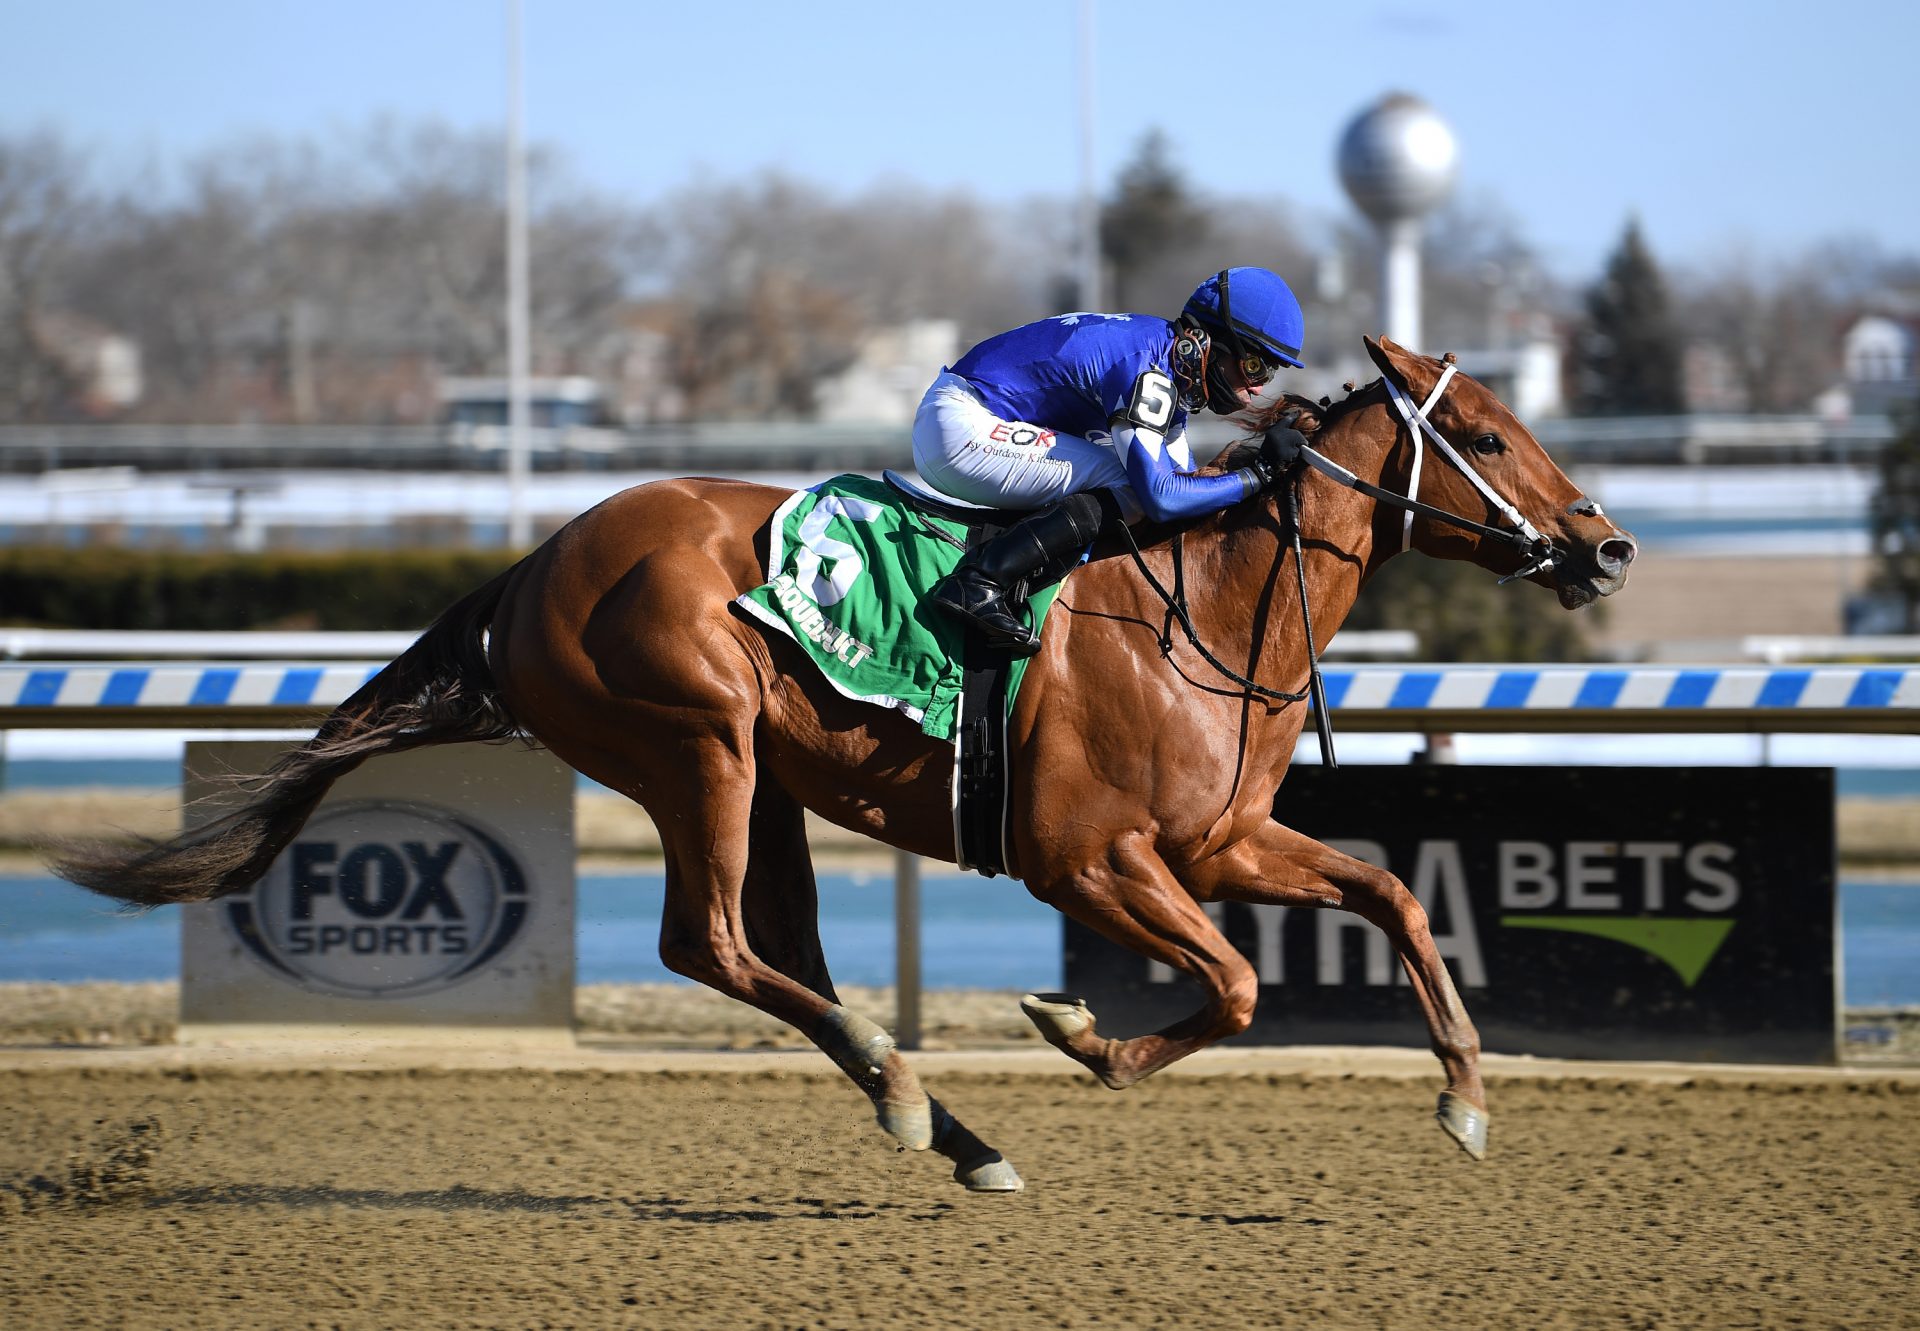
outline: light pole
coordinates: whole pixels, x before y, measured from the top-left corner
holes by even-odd
[[[527,208],[523,127],[524,113],[520,0],[508,0],[508,93],[506,145],[507,205],[506,209],[508,372],[508,432],[507,465],[508,515],[506,541],[517,550],[532,544],[532,526],[527,497],[530,447]]]
[[[1078,302],[1082,310],[1097,311],[1103,308],[1095,152],[1094,57],[1094,0],[1080,0],[1078,11],[1078,45],[1080,193],[1078,212]]]

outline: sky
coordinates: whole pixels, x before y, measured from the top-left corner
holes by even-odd
[[[1285,198],[1310,219],[1349,215],[1332,160],[1343,125],[1389,90],[1422,96],[1453,126],[1460,145],[1460,197],[1501,207],[1559,277],[1588,281],[1635,215],[1659,259],[1706,268],[1743,253],[1765,262],[1831,237],[1920,252],[1920,151],[1914,140],[1920,5],[1912,0],[1671,0],[1582,6],[1520,1],[1283,4],[1092,0],[1096,180],[1104,190],[1148,130],[1163,129],[1190,184],[1221,196]],[[1011,204],[1079,187],[1079,0],[972,0],[968,4],[522,0],[527,137],[560,150],[577,181],[637,203],[655,203],[682,186],[777,169],[848,195],[899,179]],[[490,130],[504,123],[508,0],[0,0],[0,134],[53,128],[118,172],[169,162],[255,134],[323,138],[383,114]]]

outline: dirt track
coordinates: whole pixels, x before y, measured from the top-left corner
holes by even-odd
[[[0,1138],[0,1326],[41,1327],[733,1327],[737,1326],[1920,1327],[1920,1078],[1913,1074],[1696,1079],[1497,1076],[1493,1158],[1475,1167],[1428,1120],[1436,1079],[1240,1071],[1164,1077],[1117,1096],[1047,1058],[927,1056],[929,1086],[1025,1173],[1029,1190],[1013,1198],[966,1195],[933,1157],[898,1153],[872,1124],[852,1087],[775,1055],[714,1055],[685,1061],[608,1053],[518,1067],[413,1067],[396,1058],[323,1066],[198,1062],[175,1051],[14,1055],[0,1062],[9,1129]]]

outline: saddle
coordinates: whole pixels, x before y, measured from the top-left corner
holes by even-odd
[[[1005,510],[978,505],[949,496],[920,481],[886,468],[881,475],[887,486],[918,510],[971,528],[976,525],[997,525],[1005,527],[1027,515],[1030,510]]]
[[[968,531],[967,548],[971,549],[1040,510],[996,508],[973,504],[947,495],[920,481],[887,468],[882,473],[883,483],[916,511],[966,526]],[[1046,586],[1061,579],[1081,562],[1081,555],[1066,555],[1037,569],[1015,593],[1024,597],[1027,586]],[[1109,493],[1103,491],[1099,497],[1107,522],[1124,521]]]

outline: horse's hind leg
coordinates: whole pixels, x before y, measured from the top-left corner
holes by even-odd
[[[666,896],[660,944],[661,959],[671,969],[769,1014],[807,1035],[871,1097],[883,1127],[912,1149],[924,1149],[932,1143],[933,1127],[927,1096],[882,1029],[765,962],[751,947],[743,896],[750,852],[756,766],[745,742],[728,742],[735,737],[710,737],[678,743],[675,781],[649,790],[648,807],[660,832],[666,861]],[[825,978],[822,963],[814,979]]]
[[[763,776],[754,794],[742,899],[746,936],[751,952],[783,975],[803,985],[833,1006],[824,1024],[828,1032],[852,1033],[862,1050],[852,1061],[815,1034],[812,1038],[875,1100],[881,1123],[909,1145],[927,1143],[918,1137],[910,1141],[889,1118],[888,1102],[872,1086],[874,1064],[897,1066],[909,1081],[913,1076],[887,1036],[876,1026],[842,1008],[833,987],[818,932],[818,898],[801,806],[790,794]],[[926,1114],[932,1147],[955,1163],[954,1177],[973,1191],[1011,1192],[1024,1186],[1014,1168],[950,1114],[938,1100],[924,1096],[924,1108],[907,1112]]]
[[[800,805],[783,789],[763,777],[754,792],[742,893],[742,904],[747,942],[753,953],[782,974],[808,988],[830,1004],[839,1004],[818,933],[818,892]]]
[[[1271,821],[1256,833],[1195,876],[1191,885],[1203,897],[1221,897],[1260,904],[1341,908],[1356,913],[1383,931],[1400,957],[1429,1028],[1431,1046],[1448,1077],[1436,1115],[1443,1129],[1475,1160],[1485,1157],[1489,1119],[1479,1069],[1480,1040],[1432,939],[1426,913],[1404,884],[1387,870],[1360,861]]]

